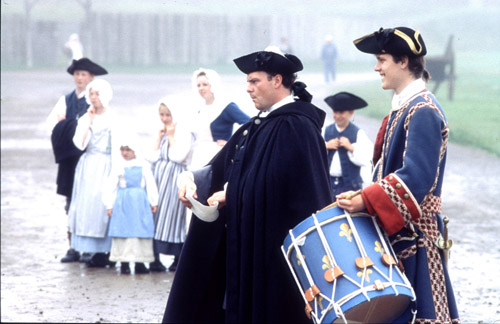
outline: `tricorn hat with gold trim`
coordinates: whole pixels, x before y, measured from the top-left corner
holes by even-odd
[[[381,28],[378,31],[354,40],[354,45],[362,52],[373,54],[381,54],[404,55],[412,57],[422,56],[426,55],[426,47],[422,37],[418,30],[414,30],[406,27],[388,28],[387,29]]]

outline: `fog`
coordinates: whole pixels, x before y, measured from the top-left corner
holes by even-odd
[[[129,66],[145,66],[183,64],[217,64],[230,62],[234,57],[261,49],[270,44],[278,44],[282,38],[286,39],[295,54],[305,61],[318,61],[320,50],[326,35],[332,35],[338,48],[341,61],[368,61],[370,57],[357,51],[351,42],[355,39],[384,27],[408,26],[419,30],[425,40],[429,56],[443,55],[448,41],[451,37],[458,53],[474,53],[500,52],[500,44],[491,40],[498,39],[500,24],[497,18],[500,12],[500,3],[492,0],[450,0],[440,1],[430,0],[414,1],[392,1],[374,2],[370,0],[302,1],[295,0],[277,1],[213,1],[191,0],[174,1],[136,0],[28,0],[20,1],[5,0],[1,2],[2,16],[2,67],[29,67],[46,66],[59,67],[67,64],[68,55],[63,52],[64,44],[72,33],[79,33],[84,49],[84,55],[103,63]]]

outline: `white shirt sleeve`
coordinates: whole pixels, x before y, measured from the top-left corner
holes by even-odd
[[[360,129],[357,134],[356,143],[353,143],[354,148],[353,152],[348,151],[348,156],[351,162],[358,166],[363,167],[371,166],[371,161],[373,154],[373,144],[364,131]]]
[[[75,146],[79,149],[83,151],[87,146],[90,140],[92,130],[88,128],[91,128],[91,122],[90,118],[87,113],[82,116],[82,117],[78,119],[78,122],[73,139],[73,142]],[[84,137],[86,133],[87,135],[84,141]]]
[[[61,118],[65,118],[66,114],[66,101],[65,96],[61,96],[52,110],[46,120],[46,124],[47,130],[51,135],[53,129],[57,123],[58,123]]]

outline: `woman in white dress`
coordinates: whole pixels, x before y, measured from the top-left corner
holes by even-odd
[[[76,168],[71,203],[68,214],[70,231],[72,235],[71,247],[82,253],[91,253],[92,257],[86,264],[91,267],[105,267],[108,263],[108,253],[111,247],[111,238],[107,236],[108,221],[107,210],[102,201],[102,193],[103,185],[111,170],[112,134],[112,117],[109,112],[109,103],[112,97],[112,90],[110,84],[102,79],[96,79],[87,85],[86,92],[86,98],[90,106],[85,114],[79,119],[73,140],[76,147],[85,152],[81,157]]]
[[[215,70],[200,68],[193,73],[192,82],[193,87],[199,94],[203,102],[198,105],[200,109],[195,113],[193,127],[196,137],[196,141],[191,164],[189,168],[194,171],[206,165],[216,153],[220,150],[233,134],[233,127],[235,123],[240,125],[248,121],[251,118],[245,113],[234,103],[225,98],[220,88],[220,76]]]
[[[186,208],[178,198],[177,191],[177,178],[179,174],[186,170],[191,159],[194,142],[194,134],[183,123],[179,123],[181,112],[169,101],[162,99],[158,105],[160,119],[162,123],[154,148],[157,153],[153,172],[159,192],[158,208],[155,214],[155,226],[154,245],[155,261],[150,264],[150,271],[165,271],[166,269],[160,261],[159,254],[174,255],[174,261],[168,270],[175,271],[180,253],[186,236]]]

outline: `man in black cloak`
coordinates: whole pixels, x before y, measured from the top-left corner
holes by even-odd
[[[238,68],[247,75],[248,86],[247,90],[260,113],[240,127],[224,147],[203,170],[185,174],[179,184],[179,196],[188,207],[192,206],[185,195],[186,189],[196,184],[198,200],[212,205],[217,201],[219,208],[219,216],[214,222],[206,222],[196,217],[192,219],[164,315],[163,322],[170,323],[204,322],[233,323],[309,323],[304,310],[304,303],[280,249],[284,239],[290,229],[312,214],[331,202],[326,148],[321,133],[325,113],[310,103],[312,97],[305,89],[305,84],[296,81],[296,72],[302,70],[302,64],[296,56],[282,53],[277,49],[268,48],[264,51],[256,52],[233,60]]]

